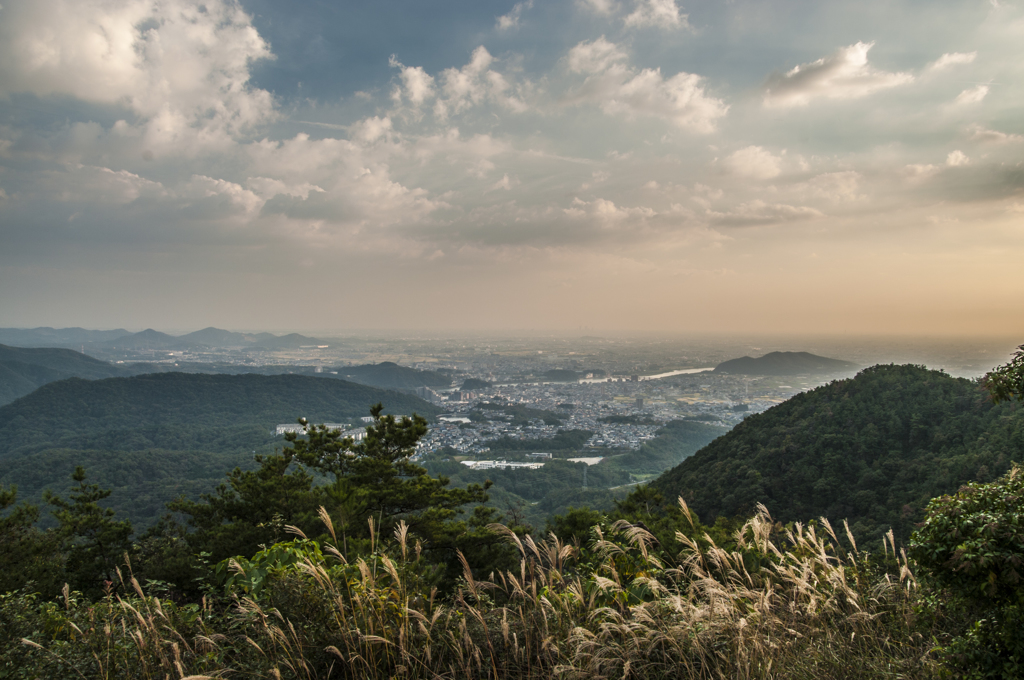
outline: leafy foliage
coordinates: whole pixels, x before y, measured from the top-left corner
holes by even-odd
[[[44,499],[54,507],[53,513],[59,523],[55,532],[64,555],[64,570],[69,583],[77,589],[94,594],[101,592],[103,582],[113,582],[117,565],[130,546],[129,538],[132,533],[131,523],[125,520],[114,520],[115,512],[108,508],[101,507],[99,503],[110,495],[110,489],[101,489],[97,484],[86,484],[86,473],[83,467],[77,467],[72,478],[79,485],[67,500],[48,492]]]
[[[1008,363],[989,372],[983,379],[983,383],[995,402],[1011,401],[1016,400],[1024,400],[1024,345],[1021,345]]]
[[[272,430],[278,423],[291,423],[303,415],[313,422],[345,422],[367,414],[369,407],[385,399],[394,412],[434,415],[439,409],[418,398],[342,381],[299,376],[211,375],[170,373],[90,381],[75,379],[52,383],[0,409],[0,483],[17,485],[24,499],[37,503],[46,487],[61,493],[76,465],[88,468],[91,479],[113,491],[109,506],[128,516],[143,530],[160,519],[165,504],[180,495],[195,499],[200,493],[213,491],[229,470],[253,468],[253,454],[270,455],[281,441]]]
[[[990,484],[967,484],[954,494],[941,496],[929,503],[926,520],[910,540],[910,555],[919,563],[928,582],[952,595],[953,601],[973,613],[971,625],[950,642],[945,651],[951,663],[960,669],[963,678],[1024,678],[1024,638],[1020,634],[1024,619],[1024,474],[1015,466],[1007,475]]]
[[[750,416],[728,433],[652,483],[667,497],[681,495],[702,518],[729,517],[751,513],[760,502],[774,508],[776,517],[785,523],[823,515],[836,523],[848,518],[856,534],[874,539],[892,528],[899,543],[907,540],[930,498],[953,491],[968,480],[988,481],[1005,472],[1012,462],[1024,460],[1024,412],[1010,404],[994,406],[977,384],[916,366],[878,366],[864,370],[853,379],[837,381],[797,396],[761,414]]]

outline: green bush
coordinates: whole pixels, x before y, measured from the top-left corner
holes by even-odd
[[[966,678],[1024,678],[1024,589],[1020,586],[1024,569],[1024,475],[1017,466],[1008,473],[991,484],[966,484],[955,494],[936,498],[928,505],[926,521],[910,540],[910,554],[922,568],[922,575],[930,585],[948,593],[947,607],[958,607],[970,613],[971,623],[942,648],[948,664]]]

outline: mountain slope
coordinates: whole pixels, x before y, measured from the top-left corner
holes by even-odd
[[[725,373],[738,375],[784,376],[829,373],[857,370],[857,366],[850,362],[822,357],[805,352],[772,352],[758,358],[744,357],[723,362],[714,369],[714,373]]]
[[[208,448],[211,436],[219,442],[226,432],[254,428],[265,434],[276,424],[293,422],[299,417],[306,417],[312,422],[334,422],[366,416],[371,405],[383,401],[387,413],[434,415],[439,409],[415,397],[342,381],[292,375],[222,375],[162,373],[92,381],[72,379],[51,383],[0,409],[0,460],[21,451],[49,447],[137,450],[150,447],[172,449]],[[235,447],[248,447],[247,437]]]
[[[438,373],[410,368],[401,366],[393,362],[382,362],[378,364],[370,364],[339,369],[339,375],[352,381],[387,389],[395,389],[410,390],[421,386],[443,388],[451,386],[451,379]]]
[[[753,512],[757,503],[765,503],[777,520],[788,522],[826,516],[836,527],[848,518],[855,534],[873,541],[892,526],[899,540],[906,540],[929,498],[954,491],[968,480],[986,481],[1006,471],[1012,461],[1024,460],[1024,409],[1015,404],[992,405],[977,384],[916,366],[874,366],[847,380],[837,381],[795,397],[763,413],[751,417],[652,483],[670,498],[680,494],[704,521]]]
[[[127,371],[107,362],[99,360],[69,349],[47,348],[25,348],[0,345],[0,405],[7,404],[49,382],[74,377],[93,379],[113,377],[127,375]]]
[[[85,465],[91,481],[114,488],[111,506],[127,513],[138,528],[152,523],[163,511],[164,504],[183,492],[191,496],[212,490],[232,468],[252,466],[253,452],[270,453],[284,441],[272,431],[275,425],[306,417],[312,422],[358,422],[375,402],[383,402],[387,413],[433,416],[440,410],[416,397],[343,381],[292,375],[219,375],[164,373],[89,381],[75,378],[49,383],[29,395],[0,408],[0,484],[18,484],[20,498],[37,502],[42,489],[65,490],[75,465]]]

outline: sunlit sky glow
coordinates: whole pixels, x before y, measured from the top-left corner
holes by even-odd
[[[0,325],[189,328],[417,328],[438,330],[595,329],[682,332],[1024,334],[1024,3],[1007,1],[689,2],[682,0],[599,0],[304,2],[204,0],[0,0]]]

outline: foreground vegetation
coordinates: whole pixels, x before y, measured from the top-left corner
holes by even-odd
[[[39,509],[15,502],[15,490],[1,490],[0,534],[6,594],[0,595],[0,678],[185,678],[230,676],[260,678],[1024,678],[1024,592],[1019,581],[1024,554],[1024,474],[1016,466],[995,481],[973,483],[931,501],[905,549],[889,530],[874,551],[874,541],[828,520],[780,523],[761,505],[745,519],[720,518],[706,526],[683,501],[669,503],[654,487],[641,487],[606,513],[580,507],[552,520],[543,534],[482,508],[464,518],[465,509],[486,499],[486,486],[454,488],[409,460],[414,444],[426,429],[423,419],[383,416],[378,406],[366,439],[358,444],[316,427],[252,471],[235,471],[215,494],[176,506],[189,525],[167,524],[128,545],[130,529],[98,505],[105,493],[76,471],[79,488],[69,499],[49,497],[59,528],[43,532],[33,527]],[[1020,401],[1020,384],[1005,380],[995,398]],[[1024,349],[1005,371],[1024,374]],[[309,469],[329,478],[327,486],[312,486]]]

